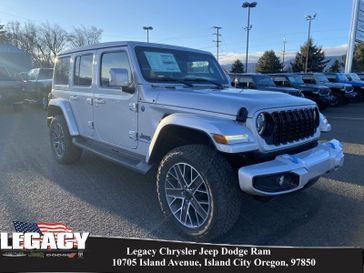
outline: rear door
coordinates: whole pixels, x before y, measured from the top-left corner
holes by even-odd
[[[101,142],[126,149],[133,149],[137,147],[137,92],[125,92],[119,87],[114,87],[110,86],[110,76],[109,72],[111,68],[123,68],[129,70],[129,82],[132,82],[132,73],[131,64],[126,47],[119,47],[121,48],[104,49],[97,51],[98,68],[97,75],[98,87],[95,91],[94,96],[94,112],[95,138]]]
[[[82,54],[78,54],[73,56],[72,79],[72,87],[69,96],[69,100],[72,107],[72,110],[76,120],[80,134],[87,137],[93,137],[94,128],[92,98],[93,100],[93,91],[96,86],[94,82],[93,77],[94,56],[93,52],[83,52]]]

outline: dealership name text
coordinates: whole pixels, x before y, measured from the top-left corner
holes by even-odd
[[[17,232],[12,234],[6,233],[0,233],[0,250],[21,250],[25,249],[30,250],[45,250],[50,249],[54,250],[59,249],[64,250],[76,248],[81,250],[85,249],[86,241],[89,235],[89,232],[79,233],[75,232],[61,233],[53,234],[55,233],[43,233],[43,236],[39,233],[23,233]]]

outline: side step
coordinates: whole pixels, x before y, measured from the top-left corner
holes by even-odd
[[[142,174],[145,174],[153,167],[145,162],[145,158],[139,155],[121,149],[116,147],[98,142],[87,138],[81,137],[73,137],[72,141],[74,145],[91,152],[97,155],[129,169],[133,170]]]

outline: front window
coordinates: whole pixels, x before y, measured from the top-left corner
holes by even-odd
[[[350,76],[352,81],[361,81],[360,77],[355,73],[351,73],[349,74]]]
[[[141,71],[145,80],[151,82],[163,82],[190,81],[194,83],[212,82],[220,84],[227,84],[227,78],[214,57],[208,54],[192,52],[190,51],[179,50],[163,48],[147,47],[136,47],[135,49]]]
[[[316,81],[320,83],[325,83],[329,82],[328,78],[323,74],[315,74],[314,76]]]
[[[292,76],[288,76],[288,78],[291,83],[298,84],[304,84],[304,82],[302,78],[302,76],[296,75],[290,75]]]
[[[275,86],[275,84],[272,78],[268,76],[254,76],[255,82],[257,86]]]

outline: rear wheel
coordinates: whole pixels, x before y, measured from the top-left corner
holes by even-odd
[[[210,240],[219,236],[227,232],[234,224],[238,218],[240,210],[241,200],[241,196],[236,176],[225,158],[214,150],[204,145],[188,145],[174,149],[165,156],[159,167],[157,177],[157,186],[159,202],[164,213],[187,238],[195,240]]]
[[[57,161],[62,164],[70,164],[75,162],[79,160],[83,149],[81,149],[72,144],[72,137],[70,136],[66,121],[62,115],[56,115],[52,120],[50,126],[50,136],[51,148],[54,156]]]

